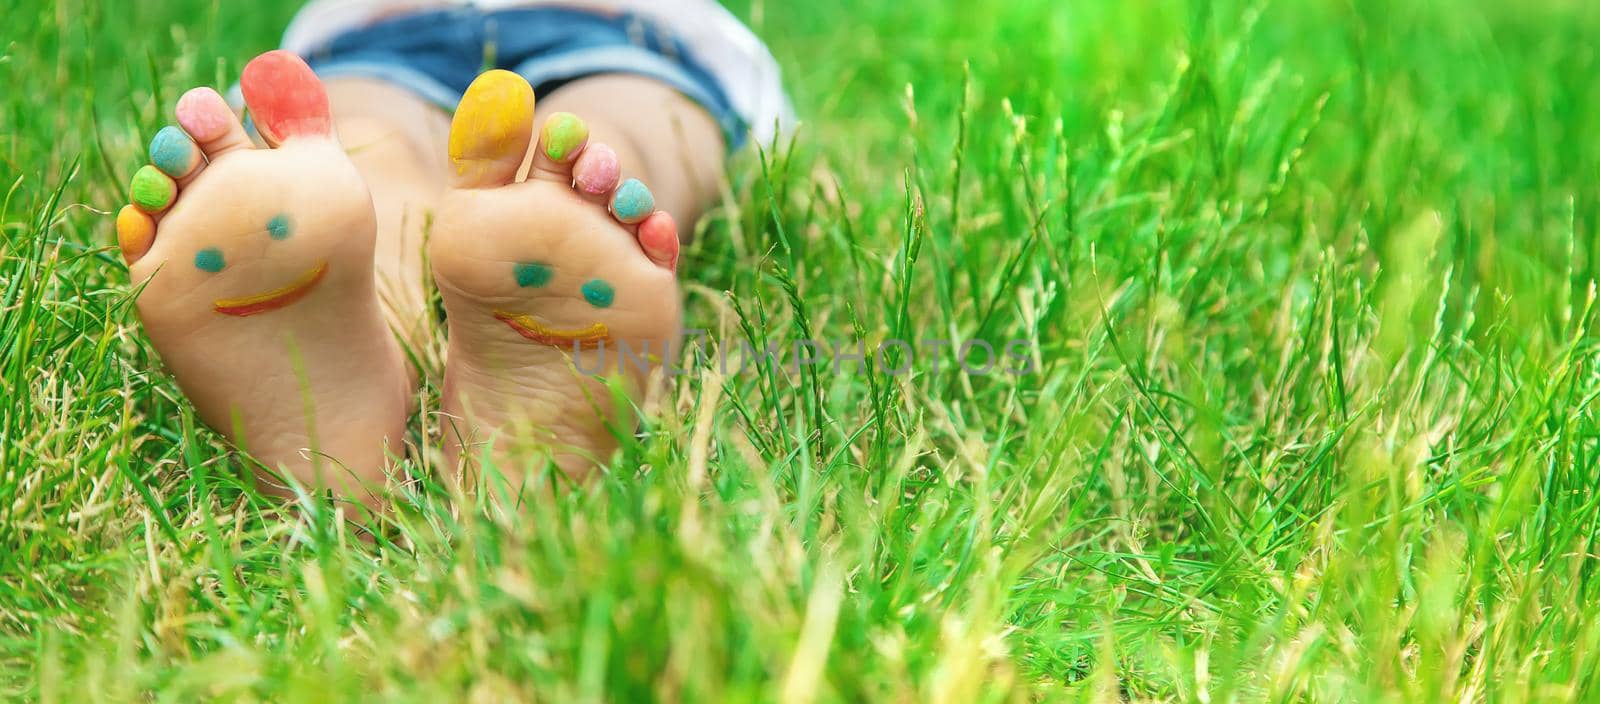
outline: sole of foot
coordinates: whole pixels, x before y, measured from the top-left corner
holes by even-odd
[[[203,420],[268,468],[258,475],[264,491],[290,496],[289,482],[378,506],[391,454],[401,454],[409,395],[404,358],[382,315],[374,281],[375,218],[368,190],[334,135],[324,88],[306,64],[294,55],[277,50],[255,58],[245,69],[240,82],[255,126],[270,148],[255,149],[239,121],[216,91],[201,87],[184,94],[176,108],[177,125],[162,129],[151,142],[150,162],[133,177],[130,203],[117,217],[118,240],[139,295],[136,303],[145,331]]]
[[[614,150],[589,140],[588,126],[577,116],[560,112],[543,120],[527,180],[516,181],[534,138],[534,91],[522,77],[506,71],[488,71],[472,84],[454,115],[449,143],[450,183],[433,223],[428,255],[447,311],[449,344],[442,407],[447,419],[445,449],[449,465],[470,470],[485,456],[511,481],[553,463],[570,478],[579,478],[610,457],[619,435],[633,431],[632,407],[656,367],[674,355],[682,323],[677,282],[678,230],[670,215],[656,210],[649,189],[638,180],[624,179]]]

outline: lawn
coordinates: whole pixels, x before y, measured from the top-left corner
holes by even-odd
[[[288,514],[248,486],[248,462],[198,422],[140,331],[111,224],[148,139],[189,85],[230,85],[247,59],[273,46],[295,3],[182,0],[19,0],[0,13],[0,696],[3,700],[548,701],[1097,701],[1291,702],[1600,701],[1600,496],[1596,286],[1600,232],[1600,5],[1586,0],[832,0],[734,3],[783,63],[803,124],[793,141],[738,161],[726,199],[684,254],[687,317],[715,350],[833,340],[869,358],[800,367],[788,359],[684,373],[601,478],[569,492],[463,499],[437,483],[437,388],[428,386],[404,471],[414,480],[370,542],[315,496]],[[998,366],[984,375],[978,342],[997,347]]]

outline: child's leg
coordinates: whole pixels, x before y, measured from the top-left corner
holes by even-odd
[[[442,405],[447,418],[446,455],[476,459],[490,442],[497,466],[513,480],[551,458],[568,474],[582,476],[616,447],[615,434],[630,432],[635,422],[628,404],[637,402],[651,372],[674,359],[681,323],[677,282],[678,230],[671,213],[660,211],[651,190],[662,191],[685,216],[696,217],[711,202],[723,153],[715,128],[691,106],[673,103],[668,91],[631,80],[596,79],[598,91],[579,84],[546,104],[597,111],[607,123],[591,134],[588,115],[542,110],[536,120],[533,90],[519,75],[493,70],[474,81],[453,118],[450,142],[449,188],[442,199],[428,251],[448,316],[449,352]],[[601,96],[626,84],[645,97],[617,102]],[[618,403],[606,381],[618,382],[629,399]],[[514,180],[531,155],[527,180]],[[660,179],[649,186],[630,173]],[[600,135],[618,139],[621,147],[610,147]]]
[[[531,124],[520,135],[527,141],[512,149],[529,179],[519,190],[500,189],[511,177],[500,176],[484,190],[512,196],[490,202],[479,198],[470,209],[446,209],[433,249],[451,319],[451,352],[444,406],[460,422],[448,424],[447,448],[452,452],[522,421],[542,445],[555,445],[565,468],[577,472],[612,445],[604,423],[611,416],[604,389],[591,379],[573,377],[557,344],[531,350],[527,330],[509,326],[503,314],[534,315],[541,325],[567,319],[564,301],[580,297],[580,287],[594,279],[624,289],[607,305],[613,344],[631,342],[636,353],[653,344],[658,355],[677,337],[676,286],[672,273],[677,247],[675,228],[664,228],[659,217],[642,236],[671,236],[670,246],[655,241],[653,254],[673,261],[654,262],[639,240],[642,216],[623,224],[606,215],[606,199],[623,177],[649,182],[657,207],[691,224],[714,202],[723,173],[725,149],[719,126],[704,110],[669,87],[647,78],[612,74],[575,81],[537,103],[540,126],[557,113],[580,115],[592,134],[577,150],[592,144],[610,145],[619,171],[599,195],[573,193],[575,152],[559,163],[537,152]],[[450,117],[408,91],[371,79],[335,79],[328,82],[335,124],[354,164],[367,180],[378,215],[376,272],[387,313],[404,339],[424,343],[421,245],[447,183]],[[487,263],[481,255],[459,256],[486,241],[504,245],[497,258],[519,258],[570,275],[564,299],[555,281],[530,306],[517,306],[502,296],[488,296],[479,276],[493,278],[501,265],[506,283],[516,282],[514,262]],[[649,307],[654,311],[643,324],[614,318]],[[596,322],[580,315],[564,327],[582,328]],[[595,234],[604,229],[618,232],[616,240]],[[583,248],[566,241],[581,238]]]
[[[374,278],[375,217],[364,180],[333,133],[326,94],[306,63],[285,52],[269,52],[247,65],[241,83],[254,122],[270,148],[255,148],[238,120],[217,92],[203,87],[186,92],[175,109],[178,124],[158,132],[150,147],[151,164],[134,176],[132,203],[117,218],[118,240],[137,288],[139,314],[147,334],[202,419],[269,467],[311,491],[333,490],[338,497],[378,505],[390,454],[403,454],[408,395],[406,364],[385,319]],[[282,494],[292,493],[274,476],[263,476],[264,488]]]
[[[326,81],[335,127],[350,159],[365,180],[378,218],[374,265],[380,297],[389,321],[403,342],[418,350],[427,346],[427,332],[422,257],[423,237],[444,186],[445,139],[449,128],[449,114],[411,92],[384,81],[362,78],[338,78]]]

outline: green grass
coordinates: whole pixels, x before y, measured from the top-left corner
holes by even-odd
[[[137,327],[110,217],[150,135],[186,86],[229,83],[249,56],[271,47],[293,8],[258,2],[21,0],[0,14],[0,698],[57,701],[186,700],[639,701],[1600,701],[1600,546],[1595,287],[1600,220],[1600,5],[1580,0],[1288,0],[745,2],[734,8],[773,44],[806,122],[794,145],[736,169],[732,194],[685,257],[689,320],[729,343],[860,338],[1037,339],[1037,372],[976,377],[917,358],[912,375],[777,370],[686,376],[605,478],[563,495],[461,503],[423,481],[368,545],[317,500],[286,520],[241,481],[248,465],[198,423]]]

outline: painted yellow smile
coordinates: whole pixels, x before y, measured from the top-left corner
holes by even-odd
[[[566,330],[553,328],[544,324],[529,316],[500,311],[494,311],[494,318],[504,322],[524,338],[540,344],[561,347],[595,348],[610,340],[609,330],[605,324],[597,322],[583,328]]]
[[[241,298],[219,299],[213,302],[215,311],[222,314],[243,317],[254,315],[285,307],[294,303],[305,297],[324,277],[329,266],[324,262],[285,286],[258,294]]]

